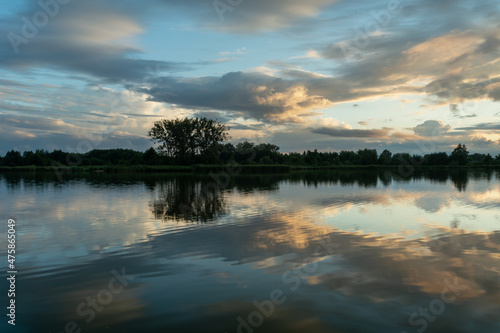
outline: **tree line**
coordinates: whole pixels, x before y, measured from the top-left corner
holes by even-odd
[[[197,164],[223,164],[231,162],[242,164],[260,164],[273,165],[280,164],[296,166],[339,166],[362,165],[381,165],[385,166],[407,164],[411,161],[418,161],[417,165],[432,166],[467,165],[500,165],[500,153],[494,158],[489,154],[474,153],[470,155],[465,145],[460,145],[450,154],[440,152],[423,155],[411,155],[407,153],[392,153],[386,149],[379,155],[375,149],[364,149],[356,151],[322,152],[308,150],[303,152],[281,153],[278,146],[268,143],[262,143],[258,144],[246,141],[236,144],[229,143],[219,144],[208,156],[198,155],[186,161],[150,148],[144,152],[136,151],[129,149],[97,149],[84,153],[72,153],[55,150],[51,152],[44,150],[29,151],[21,152],[12,150],[0,157],[0,166],[14,167],[19,166],[124,166],[147,165],[184,165],[188,163]]]

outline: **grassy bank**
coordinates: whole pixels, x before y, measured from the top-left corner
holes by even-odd
[[[223,172],[227,172],[230,174],[251,174],[260,173],[265,174],[272,173],[276,174],[283,173],[288,173],[292,171],[323,170],[369,170],[392,169],[397,169],[401,166],[395,165],[340,165],[318,166],[310,166],[298,165],[294,166],[286,165],[265,165],[261,164],[249,165],[194,165],[190,166],[172,165],[164,165],[152,166],[148,165],[130,166],[77,166],[67,167],[63,166],[59,167],[47,166],[0,167],[0,172],[33,173],[45,173],[49,172],[66,173],[81,173],[85,174],[114,173],[190,173],[194,172],[203,174]],[[442,166],[413,166],[414,169],[500,169],[500,165],[478,165],[456,166],[444,165]],[[407,166],[402,167],[407,168]]]
[[[408,167],[412,167],[416,169],[441,169],[445,170],[450,169],[500,169],[500,165],[481,165],[478,164],[474,165],[468,165],[464,166],[456,165],[419,165],[421,166],[405,165],[341,165],[319,166],[292,166],[291,169],[292,171],[307,170],[340,170],[338,169],[347,170],[356,170],[358,169],[363,170],[392,169],[397,169],[401,167],[407,168]]]
[[[291,171],[291,167],[286,165],[199,165],[187,166],[165,165],[153,166],[143,165],[137,166],[83,166],[63,167],[41,166],[4,167],[0,167],[0,172],[39,173],[55,172],[60,173],[91,173],[89,174],[110,173],[190,173],[194,172],[198,173],[223,172],[227,172],[231,174],[248,173],[287,173]]]
[[[39,173],[47,172],[70,173],[141,173],[186,172],[193,172],[194,170],[193,166],[173,166],[169,165],[163,166],[155,166],[142,165],[138,166],[74,166],[70,167],[34,166],[12,167],[0,167],[0,172],[30,172]]]

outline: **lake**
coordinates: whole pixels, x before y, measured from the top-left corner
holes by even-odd
[[[8,326],[5,313],[0,326],[2,332],[362,332],[500,332],[500,172],[488,170],[438,170],[416,171],[404,178],[392,172],[360,170],[298,172],[282,175],[243,175],[224,180],[224,186],[216,185],[210,176],[188,175],[118,175],[66,176],[62,182],[51,174],[34,176],[10,174],[0,175],[0,205],[3,221],[1,248],[7,249],[7,220],[12,217],[16,223],[16,327]],[[2,250],[1,272],[8,271],[6,250]],[[1,286],[4,297],[9,287],[4,277]]]

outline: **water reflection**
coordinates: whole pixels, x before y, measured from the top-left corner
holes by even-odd
[[[458,170],[421,170],[406,178],[382,171],[328,171],[295,173],[288,175],[252,175],[233,178],[224,187],[213,187],[211,177],[160,175],[100,175],[68,178],[63,183],[44,178],[9,175],[0,176],[1,211],[13,211],[20,222],[19,264],[22,270],[19,280],[19,321],[15,328],[20,332],[63,331],[67,321],[75,321],[83,331],[96,332],[162,331],[173,332],[238,332],[241,317],[248,325],[250,315],[278,288],[286,299],[282,304],[275,304],[274,310],[254,332],[416,332],[423,327],[424,316],[418,313],[420,308],[428,308],[434,320],[426,320],[426,332],[497,332],[500,328],[498,317],[500,306],[500,186],[496,171]],[[136,277],[89,323],[76,310],[78,306],[107,286],[112,269],[122,270]],[[442,311],[432,310],[445,287],[449,298],[456,297]],[[459,292],[454,294],[449,284]]]
[[[150,205],[155,218],[163,220],[202,222],[213,221],[226,214],[228,209],[228,205],[225,198],[222,194],[222,190],[206,179],[196,180],[191,177],[179,177],[171,180],[156,182],[154,189],[155,199],[151,201]]]
[[[460,169],[458,170],[453,170],[450,172],[451,180],[453,184],[458,191],[463,192],[466,190],[468,182],[468,174],[467,170]]]

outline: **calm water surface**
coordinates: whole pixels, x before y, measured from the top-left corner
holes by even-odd
[[[209,177],[157,175],[69,177],[63,183],[50,176],[0,175],[0,210],[4,221],[0,246],[6,250],[7,218],[16,218],[17,243],[16,327],[7,326],[5,313],[0,326],[2,332],[220,332],[500,332],[500,174],[493,171],[436,171],[417,174],[405,179],[377,172],[330,171],[268,176],[259,175],[235,177],[223,188],[216,188]],[[7,272],[6,253],[2,249],[1,272]],[[3,296],[8,288],[4,277],[0,285]]]

